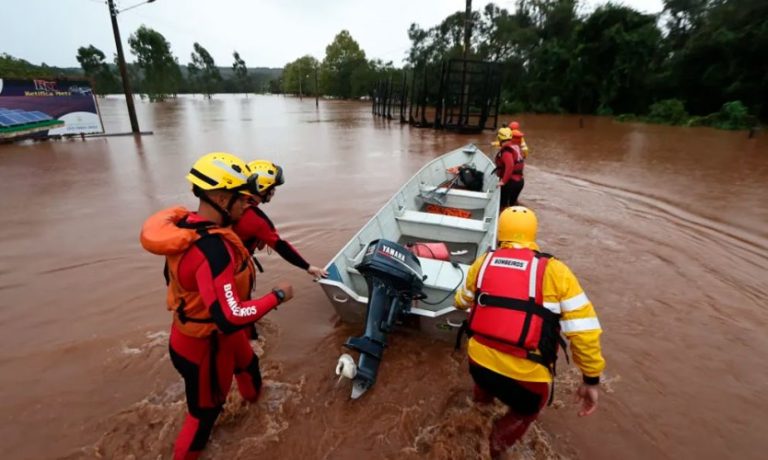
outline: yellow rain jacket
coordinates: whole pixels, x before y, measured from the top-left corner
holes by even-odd
[[[564,263],[552,257],[547,265],[543,281],[543,300],[547,308],[561,313],[561,331],[570,343],[572,359],[586,377],[599,377],[605,366],[599,339],[602,331],[594,308],[581,287],[576,277]],[[553,379],[547,368],[535,362],[507,354],[482,344],[471,338],[468,343],[468,355],[476,363],[495,372],[517,380],[533,382],[548,382]],[[464,286],[458,290],[455,296],[455,303],[458,308],[466,309],[474,306],[477,277],[487,254],[483,254],[475,260],[468,272]],[[501,248],[526,247],[533,250],[540,250],[535,243],[525,244],[502,242]]]

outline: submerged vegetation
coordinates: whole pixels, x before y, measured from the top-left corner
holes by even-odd
[[[167,40],[157,31],[142,25],[128,40],[137,62],[127,64],[134,89],[156,101],[183,92],[198,92],[209,95],[219,92],[263,92],[355,98],[369,95],[377,80],[388,75],[400,78],[402,71],[462,56],[498,63],[502,71],[501,112],[506,113],[529,112],[616,115],[618,119],[741,130],[768,118],[768,26],[768,1],[744,0],[663,0],[664,10],[656,14],[644,14],[622,4],[607,2],[590,11],[582,0],[515,0],[509,9],[490,3],[471,13],[472,37],[469,49],[464,51],[465,13],[460,10],[428,29],[413,23],[407,32],[411,41],[403,69],[377,59],[370,59],[348,31],[342,30],[326,48],[323,59],[307,55],[286,64],[284,69],[248,68],[235,50],[231,67],[217,67],[213,58],[199,42],[195,42],[190,65],[180,65]],[[108,63],[103,52],[91,45],[78,50],[77,57],[83,71],[37,66],[6,55],[0,55],[0,77],[84,74],[93,79],[97,93],[120,92],[120,79],[114,63]]]
[[[685,109],[683,102],[677,99],[668,99],[654,103],[650,107],[647,115],[643,116],[632,114],[622,114],[617,116],[616,120],[627,122],[635,121],[684,126],[705,126],[729,130],[739,130],[748,129],[756,126],[759,122],[754,116],[749,114],[747,107],[740,101],[732,101],[724,103],[719,111],[705,116],[691,116]]]

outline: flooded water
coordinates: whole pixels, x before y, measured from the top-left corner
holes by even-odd
[[[463,136],[414,128],[372,118],[368,104],[323,101],[317,110],[313,99],[220,96],[211,101],[186,97],[160,104],[138,103],[140,124],[156,133],[139,139],[120,137],[0,146],[0,204],[5,223],[0,230],[0,382],[3,458],[168,458],[184,413],[183,385],[166,355],[170,315],[165,309],[161,259],[144,252],[137,241],[141,222],[157,209],[177,203],[195,205],[184,175],[197,156],[216,149],[274,161],[285,168],[287,182],[265,208],[281,233],[315,265],[324,265],[402,184],[428,160],[471,141],[487,146],[493,134]],[[763,458],[768,442],[767,328],[768,256],[768,135],[749,140],[745,133],[618,123],[607,119],[570,117],[526,116],[520,119],[531,149],[521,201],[539,212],[541,247],[565,260],[580,278],[601,319],[607,379],[596,415],[578,420],[573,396],[580,374],[562,363],[555,401],[512,454],[511,458]],[[376,386],[359,401],[348,402],[349,383],[337,384],[333,371],[345,338],[359,330],[339,323],[321,289],[305,274],[273,254],[260,258],[267,272],[258,276],[257,292],[265,292],[278,278],[293,281],[297,297],[261,322],[260,350],[266,390],[258,405],[248,407],[233,391],[203,458],[298,458],[317,459],[486,458],[490,419],[502,406],[478,409],[469,402],[471,385],[464,354],[406,331],[393,335]],[[123,100],[109,97],[100,103],[108,132],[129,130]]]

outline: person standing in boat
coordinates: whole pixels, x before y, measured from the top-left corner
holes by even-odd
[[[520,141],[523,137],[523,133],[519,131],[514,131],[506,127],[498,129],[497,138],[500,148],[495,158],[496,169],[495,170],[499,180],[498,185],[501,189],[500,198],[500,210],[515,205],[524,185],[523,173],[524,165],[524,158],[520,146]]]
[[[540,252],[536,242],[537,218],[533,211],[520,205],[503,210],[499,218],[498,232],[499,248],[478,257],[470,268],[464,285],[455,294],[456,307],[471,310],[467,324],[469,371],[475,383],[473,399],[478,404],[492,403],[495,397],[508,406],[507,413],[494,421],[489,441],[492,458],[496,458],[521,438],[552,395],[555,366],[559,344],[565,346],[561,333],[569,340],[573,359],[583,374],[583,382],[576,392],[581,403],[578,416],[589,416],[597,410],[600,378],[605,365],[599,340],[602,330],[593,306],[574,275],[564,263],[550,255]]]
[[[524,159],[528,159],[527,158],[529,154],[529,149],[526,142],[524,137],[521,132],[520,141],[520,146],[522,154]],[[516,121],[511,121],[508,126],[511,130],[516,131],[520,131],[520,123]]]
[[[235,224],[233,229],[251,253],[256,249],[261,250],[266,246],[272,248],[285,260],[295,266],[302,269],[315,278],[327,277],[327,271],[314,265],[310,265],[289,242],[281,238],[272,222],[259,206],[259,204],[270,202],[276,192],[276,188],[284,183],[284,177],[282,168],[268,160],[256,160],[248,164],[250,172],[254,175],[257,188],[254,194],[249,199],[249,204],[242,216]]]
[[[245,161],[227,153],[212,153],[199,158],[186,177],[193,185],[191,190],[199,200],[197,212],[180,207],[169,208],[153,215],[144,223],[141,233],[141,244],[147,251],[166,257],[167,308],[173,312],[169,349],[171,362],[184,379],[188,412],[174,446],[174,459],[196,459],[205,447],[215,422],[223,407],[234,375],[240,392],[245,400],[255,402],[261,393],[262,381],[258,358],[251,348],[247,328],[270,311],[293,296],[292,286],[286,282],[278,282],[270,292],[256,299],[250,299],[256,272],[248,251],[229,225],[243,214],[248,198],[256,193],[255,177],[250,176]]]

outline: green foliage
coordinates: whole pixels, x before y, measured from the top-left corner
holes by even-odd
[[[597,108],[596,113],[597,115],[602,116],[611,116],[613,115],[613,111],[610,107],[602,105]]]
[[[268,92],[271,94],[281,94],[282,92],[282,76],[275,79],[273,79],[269,80],[268,85]]]
[[[748,129],[757,125],[757,120],[749,114],[747,107],[740,101],[732,101],[724,103],[719,112],[712,113],[705,117],[701,117],[694,122],[698,125],[709,126],[721,129],[733,130]]]
[[[182,78],[177,59],[172,55],[169,43],[161,33],[142,25],[135,33],[131,35],[128,41],[132,51],[138,60],[138,66],[143,72],[144,77],[142,83],[142,87],[152,101],[162,101],[170,95],[174,95],[178,92]]]
[[[44,63],[39,66],[32,64],[25,60],[16,58],[10,55],[4,53],[0,53],[0,78],[53,78],[76,77],[82,77],[82,72],[75,69],[65,69],[48,66]]]
[[[765,51],[768,47],[768,2],[748,0],[665,0],[666,12],[672,16],[672,26],[667,42],[670,52],[664,79],[666,84],[664,89],[670,94],[683,99],[691,112],[698,114],[706,114],[720,109],[725,102],[738,100],[747,101],[751,112],[765,119],[768,115],[768,61]]]
[[[753,126],[752,118],[749,114],[747,109],[741,101],[731,101],[724,104],[720,111],[720,122],[716,127],[733,130],[738,129],[746,129]]]
[[[369,75],[366,68],[369,64],[366,58],[365,53],[347,31],[343,30],[334,38],[333,42],[326,47],[326,55],[320,67],[320,88],[323,93],[344,98],[358,97],[368,92],[372,85],[364,88],[361,83],[353,84],[353,78],[365,78]]]
[[[234,50],[233,54],[234,62],[232,66],[233,71],[234,75],[234,80],[236,80],[239,88],[243,89],[243,91],[246,95],[252,91],[251,87],[252,83],[249,75],[248,74],[248,70],[244,61],[240,56],[238,52]]]
[[[441,60],[462,57],[497,62],[502,73],[502,95],[500,105],[502,112],[569,112],[607,115],[619,113],[618,119],[742,129],[768,117],[768,0],[663,0],[665,10],[657,15],[643,14],[631,8],[609,2],[589,11],[582,0],[514,0],[509,10],[492,3],[471,14],[472,39],[468,50],[464,50],[465,11],[457,11],[429,28],[412,23],[407,32],[412,44],[407,56],[408,69],[427,67],[427,85],[437,85]],[[370,93],[378,79],[402,79],[403,73],[388,62],[369,59],[347,30],[341,31],[327,47],[321,63],[307,55],[287,64],[282,75],[279,69],[249,69],[236,51],[231,68],[218,69],[209,53],[196,42],[191,64],[180,68],[164,36],[142,25],[128,40],[139,62],[127,66],[133,88],[158,100],[182,90],[241,92],[262,91],[354,98]],[[97,93],[119,91],[119,79],[102,52],[91,45],[78,49],[78,59],[86,75],[94,79]],[[39,66],[0,53],[0,77],[61,76],[69,70]],[[189,73],[189,85],[185,86],[183,75]]]
[[[682,100],[676,99],[666,99],[652,104],[649,109],[649,113],[647,119],[652,122],[665,124],[680,125],[687,124],[689,117]]]
[[[655,16],[641,14],[627,7],[613,5],[609,3],[599,7],[579,25],[574,38],[576,44],[575,59],[578,64],[578,81],[582,82],[574,90],[578,91],[579,105],[583,111],[610,114],[616,112],[639,112],[644,110],[650,102],[652,91],[651,81],[649,77],[657,66],[660,56],[657,44],[661,42],[661,33],[656,24]]]
[[[196,41],[193,45],[194,50],[191,54],[192,63],[188,64],[189,79],[193,86],[209,99],[211,98],[213,93],[217,91],[217,84],[222,81],[220,73],[210,53],[198,43]]]
[[[316,84],[316,72],[318,72],[319,62],[312,56],[306,55],[290,63],[286,64],[283,71],[281,84],[283,93],[294,94],[301,96],[319,94]]]
[[[689,116],[681,100],[675,99],[670,99],[657,102],[651,105],[648,116],[644,117],[637,117],[632,114],[622,114],[615,118],[619,121],[641,121],[664,124],[692,126],[706,126],[721,129],[735,130],[748,129],[757,125],[758,121],[754,116],[750,115],[746,106],[740,101],[731,101],[724,104],[719,112],[712,113],[705,116]]]
[[[94,81],[94,92],[101,95],[111,93],[115,93],[120,91],[120,82],[112,68],[106,63],[104,53],[90,44],[88,47],[80,47],[78,50],[77,59],[81,66],[86,76],[90,78]]]
[[[516,0],[513,12],[490,3],[480,12],[473,13],[473,39],[469,57],[498,62],[503,70],[501,107],[511,111],[511,101],[518,101],[528,110],[536,112],[571,112],[609,115],[615,113],[649,114],[638,118],[678,124],[690,121],[684,107],[700,116],[718,110],[725,102],[735,100],[748,101],[747,111],[763,118],[768,117],[768,35],[768,1],[740,0],[664,0],[664,12],[660,15],[643,14],[631,8],[609,2],[586,14],[578,14],[584,2],[577,0]],[[458,11],[430,29],[412,23],[408,31],[412,44],[408,57],[410,64],[434,63],[462,55],[463,11]],[[719,126],[744,126],[745,115],[734,113],[732,121],[714,123],[724,117],[722,108],[719,115],[696,119],[695,123],[713,123]],[[683,106],[665,104],[650,106],[659,100],[677,99]]]
[[[615,117],[617,121],[624,122],[632,122],[639,121],[640,119],[637,115],[630,113],[623,113],[625,114],[620,114]]]
[[[512,99],[512,95],[508,92],[503,92],[501,96],[501,102],[499,108],[499,112],[505,114],[514,114],[521,113],[525,111],[525,105],[518,99]]]

